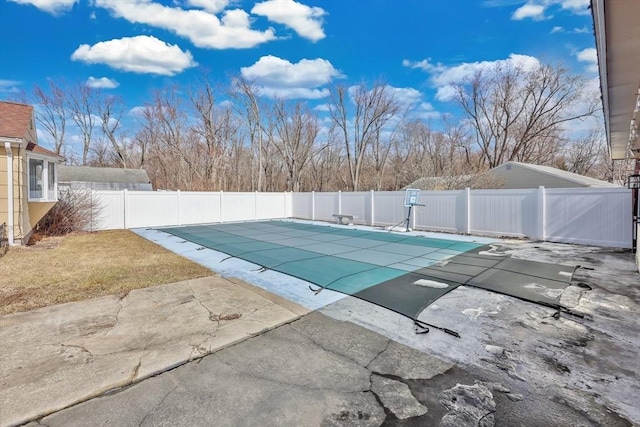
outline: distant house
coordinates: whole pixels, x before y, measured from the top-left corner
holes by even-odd
[[[6,238],[10,244],[27,244],[37,222],[57,203],[57,168],[64,159],[59,155],[38,145],[33,107],[29,105],[0,101],[0,224],[6,224]]]
[[[142,169],[131,169],[77,166],[60,165],[59,170],[59,186],[61,190],[68,189],[113,190],[152,191],[152,184],[146,171]]]
[[[621,186],[604,181],[551,167],[510,161],[480,174],[464,175],[453,177],[430,177],[420,178],[412,183],[407,187],[425,190],[458,190],[466,188],[477,189],[513,189],[536,188],[542,186],[546,188],[572,188],[581,187],[604,188],[619,188]]]
[[[489,173],[501,179],[503,183],[503,189],[510,189],[535,188],[541,186],[548,188],[572,188],[581,187],[604,188],[620,188],[620,186],[604,181],[551,167],[510,161],[505,163],[490,170]]]

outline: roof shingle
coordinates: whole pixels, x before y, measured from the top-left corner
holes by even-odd
[[[33,106],[5,101],[0,101],[0,137],[15,138],[23,138],[29,128],[33,114]]]

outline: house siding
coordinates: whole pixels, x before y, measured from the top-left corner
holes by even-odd
[[[34,223],[30,220],[29,205],[27,201],[27,174],[26,151],[23,147],[12,147],[13,161],[13,221],[14,225],[13,229],[14,239],[15,243],[26,243],[26,239],[30,237]],[[8,202],[7,161],[6,151],[3,146],[0,150],[0,223],[9,223]]]

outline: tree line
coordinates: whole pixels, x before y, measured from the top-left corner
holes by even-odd
[[[266,191],[399,190],[422,177],[439,177],[439,189],[455,188],[461,176],[478,174],[509,160],[552,166],[609,181],[624,178],[626,165],[610,162],[602,126],[583,126],[599,112],[600,95],[586,93],[585,77],[572,74],[560,65],[543,64],[532,72],[517,66],[498,66],[480,72],[452,87],[451,101],[463,112],[460,120],[444,114],[437,122],[416,117],[393,89],[381,81],[350,86],[334,85],[324,105],[314,109],[304,102],[261,97],[259,88],[252,82],[237,76],[224,86],[215,85],[204,76],[189,87],[170,86],[153,92],[145,104],[133,109],[119,96],[81,84],[70,85],[60,81],[49,81],[47,87],[35,86],[30,93],[23,93],[19,100],[36,105],[36,118],[56,152],[65,156],[69,164],[146,169],[157,189],[227,191]],[[81,150],[71,150],[69,142],[71,124],[74,128],[74,137],[80,140]],[[492,186],[486,180],[476,179],[477,187]]]

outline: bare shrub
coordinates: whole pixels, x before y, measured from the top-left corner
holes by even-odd
[[[58,203],[40,220],[36,226],[36,231],[41,234],[51,236],[56,236],[65,235],[74,232],[91,230],[93,218],[99,213],[99,205],[98,200],[94,198],[91,189],[77,188],[75,189],[67,189],[59,191],[59,196]]]

